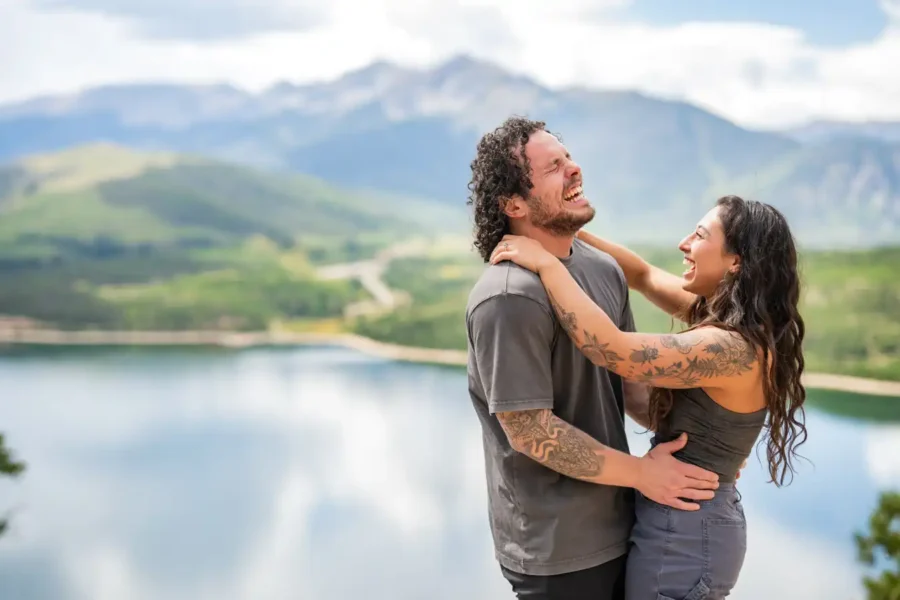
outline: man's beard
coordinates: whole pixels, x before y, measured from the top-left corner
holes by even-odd
[[[558,236],[568,236],[575,235],[583,226],[591,221],[595,215],[595,209],[589,206],[576,213],[559,207],[555,212],[550,212],[540,198],[532,196],[527,200],[531,211],[531,224]]]

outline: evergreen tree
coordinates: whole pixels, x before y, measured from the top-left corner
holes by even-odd
[[[860,561],[876,570],[875,576],[864,578],[864,584],[868,592],[868,600],[900,600],[900,492],[882,492],[878,505],[871,515],[869,522],[869,531],[867,535],[857,534],[856,539]]]

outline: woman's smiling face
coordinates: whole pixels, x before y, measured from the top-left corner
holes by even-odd
[[[693,232],[682,240],[678,247],[684,253],[684,261],[687,267],[683,274],[683,288],[688,291],[707,298],[713,294],[727,273],[736,269],[739,261],[737,256],[728,252],[723,228],[719,215],[719,208],[717,207],[708,212],[701,220]]]

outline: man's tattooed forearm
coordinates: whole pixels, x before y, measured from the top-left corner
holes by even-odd
[[[588,436],[554,415],[550,410],[530,410],[498,414],[513,446],[519,449],[538,462],[560,473],[576,478],[584,479],[598,476],[602,473],[605,457],[595,451]]]
[[[637,367],[646,366],[645,370],[629,373],[629,377],[641,381],[650,381],[662,379],[674,379],[686,386],[696,386],[705,378],[734,376],[750,371],[757,359],[756,354],[751,346],[737,336],[729,335],[718,342],[706,344],[701,351],[692,356],[663,365],[657,364],[660,356],[659,349],[653,344],[645,344],[631,352],[630,359]],[[660,345],[687,355],[704,340],[700,335],[687,333],[660,337]]]

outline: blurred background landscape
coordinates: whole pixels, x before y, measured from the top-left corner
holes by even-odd
[[[275,599],[414,598],[512,598],[490,550],[479,429],[468,398],[464,369],[466,297],[484,266],[472,248],[466,186],[477,139],[512,113],[546,120],[583,168],[586,194],[598,211],[588,230],[639,249],[650,261],[680,273],[678,242],[721,194],[733,193],[773,203],[787,215],[802,248],[810,436],[795,483],[783,490],[766,483],[763,451],[742,476],[751,548],[735,598],[882,598],[864,584],[899,566],[881,554],[870,569],[854,538],[900,486],[900,80],[889,73],[900,60],[900,10],[895,3],[834,1],[821,15],[816,3],[687,2],[678,9],[655,1],[572,3],[558,10],[533,3],[336,3],[328,9],[282,0],[266,7],[186,0],[178,4],[0,0],[0,35],[9,40],[0,72],[0,437],[0,472],[25,470],[0,484],[0,515],[9,519],[0,546],[0,598],[13,600],[231,598]],[[635,294],[631,297],[640,331],[670,331],[671,320]],[[633,454],[646,451],[648,436],[628,421]]]

